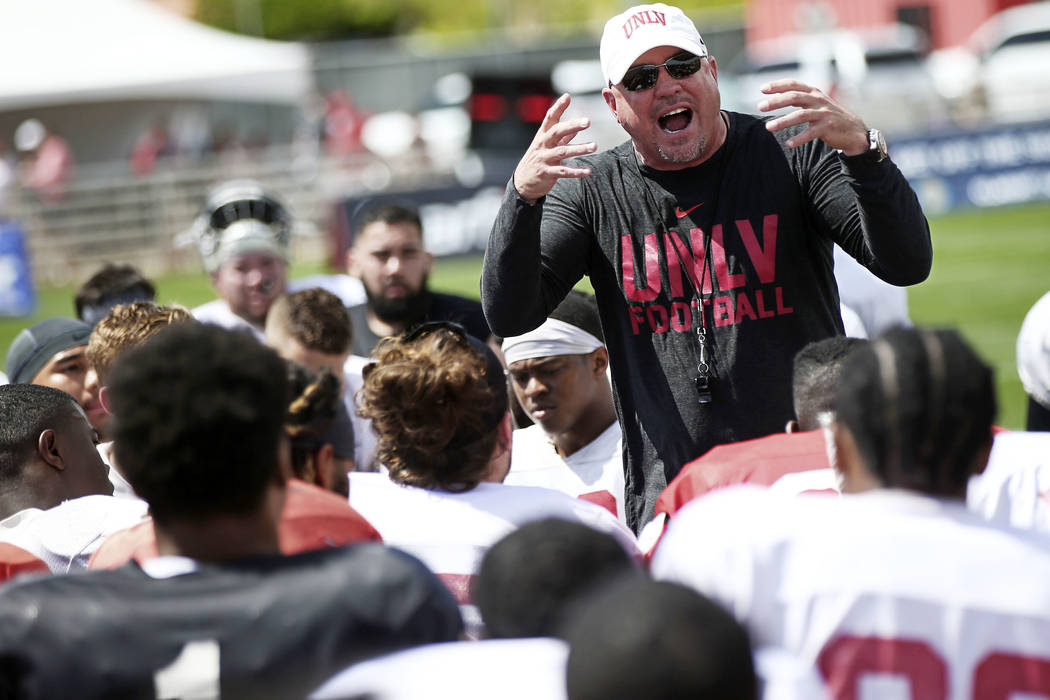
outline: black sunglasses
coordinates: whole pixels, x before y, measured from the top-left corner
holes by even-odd
[[[684,51],[669,58],[665,63],[657,65],[641,65],[633,66],[626,71],[622,80],[623,87],[629,91],[640,91],[652,88],[657,82],[660,67],[664,67],[672,78],[683,79],[697,72],[700,68],[703,57]]]

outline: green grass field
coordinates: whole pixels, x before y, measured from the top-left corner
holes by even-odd
[[[972,211],[930,219],[934,243],[934,266],[929,280],[910,289],[910,314],[917,324],[958,328],[985,359],[995,367],[1000,408],[998,423],[1006,428],[1023,428],[1026,400],[1015,369],[1015,339],[1025,313],[1038,298],[1050,288],[1050,204]],[[32,318],[0,319],[0,348],[6,349],[20,329],[49,316],[74,314],[72,299],[76,287],[40,288],[38,309]],[[435,289],[477,298],[480,255],[440,260],[430,282]],[[176,302],[191,307],[213,298],[213,293],[203,273],[174,275],[157,279],[159,302]],[[322,271],[318,265],[297,265],[290,274],[294,277]]]

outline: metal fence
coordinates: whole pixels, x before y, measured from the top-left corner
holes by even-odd
[[[328,218],[339,200],[391,187],[422,187],[449,180],[453,175],[434,168],[418,150],[396,160],[382,160],[364,153],[342,158],[328,157],[287,145],[275,145],[262,152],[233,159],[216,157],[192,165],[169,163],[147,175],[113,174],[107,163],[80,168],[60,198],[50,200],[29,189],[15,186],[7,191],[0,217],[15,220],[24,233],[34,280],[44,284],[79,283],[107,261],[129,262],[149,276],[201,269],[198,253],[186,234],[212,185],[235,178],[254,178],[279,193],[290,206],[297,219],[292,255],[295,261],[323,261],[329,253],[329,239],[326,232]]]

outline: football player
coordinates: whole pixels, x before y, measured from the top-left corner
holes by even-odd
[[[834,435],[835,464],[842,476],[843,498],[831,499],[814,496],[783,499],[749,486],[725,489],[694,501],[675,515],[651,563],[655,577],[689,584],[719,600],[749,627],[755,645],[776,647],[792,653],[822,673],[832,698],[881,697],[948,698],[956,699],[1048,695],[1050,686],[1050,543],[1044,538],[986,522],[965,508],[967,480],[985,467],[990,447],[996,403],[992,371],[953,330],[894,329],[849,355],[837,393]]]
[[[489,346],[452,324],[430,322],[402,336],[385,339],[375,350],[375,362],[366,367],[360,398],[363,414],[371,419],[378,438],[377,458],[390,474],[353,472],[350,476],[350,503],[376,527],[385,542],[416,554],[444,579],[461,602],[470,634],[481,634],[481,622],[469,591],[485,550],[517,527],[545,517],[560,517],[589,525],[616,537],[633,554],[639,553],[633,534],[606,509],[550,489],[502,484],[510,468],[512,431],[503,367]]]
[[[281,556],[276,525],[286,494],[289,449],[282,428],[288,400],[284,361],[249,335],[208,324],[176,324],[121,355],[113,368],[108,386],[115,418],[115,451],[128,480],[151,507],[159,557],[121,568],[7,584],[0,593],[0,685],[19,697],[232,697],[277,698],[301,697],[334,672],[363,657],[416,644],[457,639],[463,627],[456,604],[445,587],[418,560],[374,543]]]
[[[594,296],[574,290],[570,292],[542,325],[526,334],[503,339],[502,348],[516,399],[528,414],[534,424],[514,431],[512,467],[504,483],[553,488],[604,506],[625,522],[624,503],[624,474],[620,427],[616,417],[611,387],[607,373],[609,358],[604,342]]]

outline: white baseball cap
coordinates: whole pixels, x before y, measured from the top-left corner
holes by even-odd
[[[651,49],[661,46],[673,46],[700,56],[708,56],[706,47],[693,22],[679,8],[660,3],[634,6],[615,16],[606,22],[600,44],[600,61],[603,75],[611,86],[621,82],[625,73],[640,56]]]

